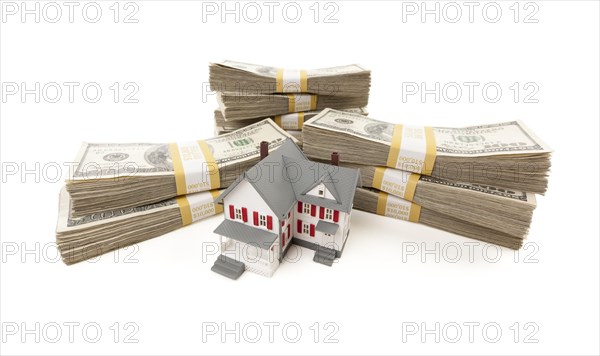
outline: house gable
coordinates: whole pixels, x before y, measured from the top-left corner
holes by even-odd
[[[328,199],[335,201],[337,201],[335,197],[328,188],[323,182],[318,182],[314,187],[305,193],[307,195],[316,196],[314,197]]]
[[[298,201],[317,205],[336,210],[342,211],[347,213],[351,211],[356,186],[360,186],[360,174],[358,170],[343,167],[339,167],[311,161],[305,159],[301,160],[284,156],[283,158],[288,169],[288,177],[296,177],[297,179],[290,179],[291,184]],[[319,196],[318,191],[321,183],[333,198],[327,199]],[[314,191],[317,194],[307,194]],[[293,172],[301,172],[301,174],[295,173]],[[293,173],[289,173],[290,169]]]
[[[243,223],[277,233],[279,232],[279,217],[275,215],[273,211],[257,191],[254,186],[244,179],[239,182],[223,199],[225,218]],[[271,229],[268,229],[268,225],[269,215],[271,220]],[[246,209],[245,213],[241,212],[241,220],[238,209],[241,210]],[[233,206],[233,218],[232,215],[232,210],[231,206]]]

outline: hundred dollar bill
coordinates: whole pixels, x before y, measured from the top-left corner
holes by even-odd
[[[317,115],[321,111],[309,111],[305,112],[292,113],[281,115],[277,115],[273,117],[273,121],[282,128],[289,134],[298,140],[298,145],[301,145],[302,139],[302,134],[301,130],[304,122]],[[217,109],[214,113],[215,121],[215,131],[216,135],[220,135],[234,131],[256,121],[262,120],[265,118],[252,119],[246,120],[228,121],[224,120],[221,111]],[[368,115],[366,108],[352,108],[343,111],[346,111],[356,113],[363,115]]]
[[[511,235],[502,230],[496,230],[470,222],[461,219],[455,216],[448,215],[435,210],[430,209],[378,190],[373,189],[357,188],[354,200],[354,208],[371,213],[405,221],[416,222],[449,232],[482,241],[517,250],[523,245],[523,238]]]
[[[291,136],[268,118],[225,135],[204,140],[166,144],[136,143],[124,144],[120,143],[102,144],[83,143],[76,159],[77,165],[66,185],[72,200],[73,216],[81,216],[100,211],[128,208],[157,202],[181,195],[226,187],[248,168],[258,162],[260,141],[268,141],[270,149],[275,149]]]
[[[256,94],[297,93],[308,93],[331,96],[368,96],[370,85],[370,71],[359,65],[354,64],[320,69],[287,69],[226,60],[221,62],[213,63],[209,65],[210,86],[213,91],[236,93],[241,95]]]
[[[369,97],[367,92],[361,96],[322,95],[302,93],[294,94],[274,94],[270,95],[250,94],[242,95],[235,93],[218,92],[216,98],[223,117],[225,121],[248,120],[263,116],[270,117],[292,113],[309,111],[322,110],[326,108],[345,109],[367,106]]]
[[[550,148],[538,138],[521,121],[513,121],[460,128],[451,128],[397,125],[363,116],[330,109],[326,109],[303,125],[303,149],[310,158],[326,159],[326,152],[338,151],[345,162],[374,166],[384,166],[455,181],[505,187],[521,191],[544,193],[547,188],[547,178],[550,167]]]
[[[536,203],[535,194],[503,188],[469,183],[456,182],[385,167],[378,167],[348,164],[343,165],[360,169],[363,187],[372,187],[389,194],[417,204],[425,208],[474,224],[495,230],[503,231],[508,234],[524,239],[528,233]]]
[[[273,121],[286,130],[301,130],[304,123],[306,121],[320,113],[320,111],[314,110],[316,111],[298,112],[272,116]],[[221,127],[226,130],[235,130],[246,126],[252,123],[260,121],[268,117],[262,117],[244,120],[226,121],[224,118],[220,109],[216,109],[214,112],[215,127]],[[342,110],[363,115],[368,115],[367,108],[351,108]]]
[[[179,228],[205,218],[222,212],[222,206],[214,203],[214,199],[220,194],[219,190],[196,193],[134,208],[110,210],[83,216],[77,218],[72,216],[72,207],[68,192],[63,188],[60,194],[59,213],[56,231],[56,241],[63,260],[67,265],[96,257],[109,251],[124,247],[162,235]]]
[[[293,137],[297,140],[296,143],[299,147],[302,147],[302,131],[300,130],[293,130],[285,129],[286,133],[291,136]],[[216,126],[214,131],[216,136],[226,134],[231,132],[234,131],[223,127],[220,127]]]

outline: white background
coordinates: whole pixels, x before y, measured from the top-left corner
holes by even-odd
[[[1,217],[2,260],[1,283],[2,354],[206,354],[341,353],[364,354],[598,354],[599,314],[598,148],[599,124],[599,4],[593,1],[520,3],[498,2],[487,6],[487,18],[481,12],[488,2],[476,2],[472,19],[467,4],[438,2],[441,17],[410,15],[421,3],[338,1],[326,8],[322,2],[316,24],[313,2],[297,2],[303,13],[296,23],[293,8],[285,19],[280,2],[270,24],[267,6],[258,1],[263,17],[253,24],[254,8],[238,19],[205,13],[201,2],[136,1],[126,9],[122,2],[116,24],[113,1],[97,2],[103,15],[93,24],[94,5],[88,5],[88,20],[80,12],[87,3],[78,1],[71,24],[67,6],[58,1],[63,17],[54,24],[55,9],[40,1],[40,20],[29,14],[24,20],[3,2],[3,18],[0,27],[2,100],[1,117],[2,180]],[[354,212],[350,238],[342,258],[331,268],[312,263],[312,251],[296,248],[301,257],[297,263],[284,263],[271,279],[249,273],[234,282],[209,271],[215,257],[202,252],[203,244],[218,241],[212,231],[222,219],[214,217],[129,249],[103,256],[95,263],[85,262],[69,267],[57,260],[53,244],[59,191],[68,170],[61,171],[57,183],[55,166],[72,161],[81,142],[169,142],[212,137],[212,112],[217,102],[212,94],[204,98],[210,60],[228,59],[292,68],[313,68],[359,63],[372,69],[371,117],[394,122],[447,126],[458,126],[521,119],[554,149],[548,194],[539,198],[527,245],[519,254],[479,243],[469,248],[471,240],[420,225]],[[401,96],[409,82],[444,85],[450,83],[478,82],[471,104],[466,87],[460,100],[451,104],[454,94],[440,97]],[[34,95],[7,95],[7,85],[25,83],[31,90],[37,81],[42,88],[49,83],[78,82],[71,104],[66,86],[59,102],[51,103],[53,91],[36,103]],[[97,83],[103,91],[98,103],[86,103],[80,90],[85,83]],[[487,83],[496,83],[503,91],[497,103],[487,103],[480,89]],[[137,85],[136,103],[124,103],[127,82]],[[525,96],[537,85],[536,103],[526,103]],[[235,329],[238,321],[239,339],[223,333],[223,328]],[[122,88],[115,104],[111,87],[117,81]],[[137,8],[136,23],[125,23],[125,16]],[[335,23],[325,23],[325,15],[336,9]],[[203,327],[219,326],[215,335],[203,334]],[[23,168],[34,170],[38,162],[42,171],[21,176]],[[269,340],[267,322],[279,322]],[[517,81],[521,89],[516,102],[511,87]],[[18,173],[9,176],[7,166],[20,166]],[[260,325],[261,339],[253,344],[256,326]],[[498,22],[493,22],[496,6],[503,10]],[[298,342],[292,343],[297,327],[303,332]],[[458,6],[463,16],[452,24]],[[78,323],[69,336],[69,323]],[[96,328],[103,333],[94,343]]]

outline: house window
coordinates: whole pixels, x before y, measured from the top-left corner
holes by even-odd
[[[235,211],[235,219],[237,219],[241,220],[242,218],[242,210],[240,208],[236,208]]]
[[[259,218],[259,225],[262,226],[266,226],[266,216],[264,215],[260,215]]]
[[[311,204],[303,204],[303,213],[306,214],[310,214],[310,212]]]
[[[303,224],[303,232],[304,234],[308,234],[310,233],[309,226],[308,224]]]
[[[325,209],[325,214],[324,218],[327,220],[332,220],[333,218],[333,213],[332,209]]]
[[[318,187],[317,191],[317,195],[321,197],[324,197],[325,193],[325,189],[324,184],[321,183]]]

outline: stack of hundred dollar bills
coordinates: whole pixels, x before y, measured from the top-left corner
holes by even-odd
[[[265,119],[224,135],[203,140],[172,143],[83,143],[76,159],[77,164],[60,195],[59,214],[56,233],[57,244],[64,262],[69,264],[92,258],[112,250],[156,237],[222,211],[213,202],[220,190],[226,188],[244,171],[260,160],[260,142],[268,141],[270,150],[276,149],[290,136],[270,119]]]
[[[327,160],[332,151],[338,151],[341,165],[361,169],[363,187],[356,190],[354,208],[377,214],[424,224],[464,236],[518,250],[527,236],[536,204],[535,194],[544,194],[547,188],[551,149],[520,121],[513,121],[459,128],[412,126],[391,123],[352,113],[330,109],[326,109],[303,124],[303,150],[308,157],[319,160]]]
[[[269,117],[301,142],[301,131],[303,123],[325,108],[344,110],[363,115],[367,114],[364,108],[368,104],[370,85],[370,71],[356,64],[329,68],[306,70],[294,70],[230,61],[209,64],[210,88],[217,93],[218,109],[214,111],[215,128],[216,134],[223,134]]]

